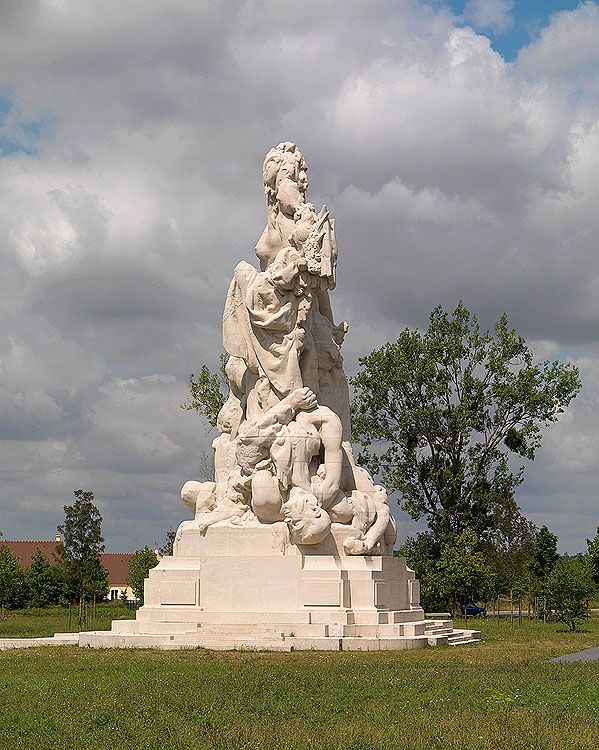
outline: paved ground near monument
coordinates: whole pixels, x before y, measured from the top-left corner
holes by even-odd
[[[293,654],[137,651],[127,652],[63,647],[0,652],[0,748],[114,750],[142,748],[228,750],[244,748],[255,750],[325,748],[335,750],[431,750],[466,750],[596,749],[599,732],[599,662],[552,663],[548,660],[571,652],[599,646],[599,618],[593,617],[584,627],[586,632],[571,634],[557,623],[526,622],[521,626],[504,621],[479,621],[484,637],[483,643],[458,649],[447,647],[408,652],[350,653],[297,652]]]
[[[592,648],[570,654],[568,654],[552,659],[551,662],[576,662],[595,661],[599,661],[599,647],[595,648]]]

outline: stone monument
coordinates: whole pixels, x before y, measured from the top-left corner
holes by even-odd
[[[213,442],[215,471],[214,482],[186,481],[181,498],[193,516],[178,527],[172,556],[163,558],[145,582],[145,602],[134,621],[115,621],[109,633],[81,633],[80,645],[283,649],[394,649],[470,641],[479,637],[476,631],[454,631],[451,621],[428,621],[419,603],[419,583],[403,559],[391,553],[397,532],[385,489],[356,464],[350,439],[349,391],[340,350],[349,325],[334,322],[329,293],[335,288],[338,253],[334,222],[325,205],[319,212],[306,200],[307,166],[297,145],[285,141],[268,152],[262,168],[267,205],[267,223],[256,247],[259,269],[243,260],[236,266],[226,299],[222,322],[229,395],[217,418],[219,435]]]

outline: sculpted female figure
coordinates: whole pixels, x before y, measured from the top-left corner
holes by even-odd
[[[227,296],[223,320],[223,341],[229,357],[226,369],[231,391],[217,421],[221,436],[215,440],[215,483],[186,483],[182,499],[196,511],[195,526],[202,532],[215,523],[249,524],[286,522],[292,543],[317,544],[331,531],[331,524],[342,524],[353,533],[343,541],[345,554],[366,554],[378,550],[395,535],[384,490],[376,486],[368,474],[355,465],[350,440],[349,395],[340,349],[348,325],[335,326],[328,293],[335,287],[337,252],[333,220],[324,206],[319,213],[306,199],[307,165],[296,144],[284,142],[269,151],[262,167],[267,206],[267,224],[256,246],[260,270],[244,261],[237,265]]]

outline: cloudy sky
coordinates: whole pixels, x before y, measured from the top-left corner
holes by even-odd
[[[504,310],[541,357],[569,358],[580,366],[585,390],[559,424],[550,430],[519,497],[526,514],[558,533],[562,551],[578,551],[599,522],[599,3],[593,2],[482,0],[225,1],[191,0],[5,0],[0,6],[0,524],[6,538],[51,538],[76,487],[95,490],[109,551],[123,551],[159,541],[187,515],[178,497],[183,481],[197,476],[199,457],[212,438],[198,415],[181,410],[189,372],[218,361],[222,305],[233,267],[241,259],[250,260],[265,219],[260,167],[266,150],[284,139],[298,142],[310,166],[310,200],[327,204],[336,218],[341,257],[334,303],[337,318],[351,321],[344,351],[348,371],[355,371],[357,357],[395,336],[403,326],[424,326],[434,305],[454,306],[460,298],[489,326]]]

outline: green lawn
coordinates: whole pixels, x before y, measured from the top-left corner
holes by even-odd
[[[505,622],[479,621],[485,641],[479,645],[400,652],[348,653],[296,652],[292,654],[128,651],[108,651],[65,647],[0,652],[0,748],[109,750],[140,748],[248,749],[311,748],[354,750],[404,749],[493,750],[597,748],[599,741],[599,663],[550,664],[549,657],[599,645],[599,618],[593,618],[580,634],[567,634],[558,624],[526,623],[521,627]]]
[[[0,638],[22,637],[21,638],[50,636],[57,632],[77,631],[78,607],[73,607],[71,613],[71,625],[69,629],[69,611],[67,607],[53,606],[43,609],[11,610],[5,610],[0,616]],[[104,603],[97,605],[95,617],[90,617],[88,630],[109,630],[113,619],[131,618],[135,616],[135,612],[119,603]]]

